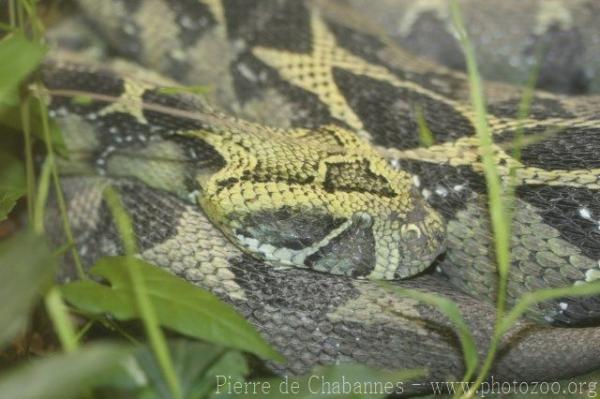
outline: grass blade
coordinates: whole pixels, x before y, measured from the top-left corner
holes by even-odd
[[[488,196],[488,206],[491,222],[497,270],[499,277],[498,281],[496,319],[495,332],[490,342],[488,352],[475,382],[465,396],[472,397],[489,372],[495,358],[499,340],[498,326],[504,315],[506,303],[506,296],[510,266],[511,215],[509,211],[507,197],[503,189],[502,182],[496,163],[492,133],[487,121],[487,112],[485,102],[482,79],[479,73],[474,50],[465,28],[457,0],[452,0],[450,6],[453,24],[465,56],[470,87],[471,102],[475,113],[475,127],[477,136],[479,140],[479,150],[481,155]]]
[[[596,295],[600,295],[600,282],[592,282],[570,287],[542,289],[527,293],[522,296],[516,304],[504,317],[498,327],[498,334],[501,335],[505,334],[511,326],[515,324],[522,315],[532,306],[538,303],[550,300],[567,297],[576,297]]]
[[[125,258],[125,269],[128,275],[128,282],[138,314],[143,322],[146,334],[169,387],[174,399],[179,399],[183,398],[180,384],[163,334],[153,305],[148,295],[144,277],[133,258]],[[137,246],[131,220],[124,207],[117,192],[109,186],[104,193],[106,202],[111,211],[118,230],[122,238],[126,253],[133,256],[137,251]]]
[[[466,368],[464,380],[469,380],[475,372],[478,362],[478,353],[475,341],[456,303],[441,296],[430,293],[414,290],[395,287],[393,288],[399,295],[407,296],[416,300],[436,308],[441,312],[454,324],[462,349],[465,361]]]

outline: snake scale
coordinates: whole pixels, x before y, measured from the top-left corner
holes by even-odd
[[[483,354],[493,328],[496,279],[484,181],[465,75],[405,52],[362,15],[349,9],[347,1],[187,0],[104,1],[80,0],[79,5],[94,30],[106,40],[107,51],[83,50],[103,67],[74,64],[78,57],[57,49],[42,71],[51,100],[50,113],[62,128],[71,156],[61,163],[62,181],[79,250],[86,264],[123,250],[101,193],[107,185],[116,185],[132,218],[142,257],[213,292],[236,307],[288,359],[286,364],[270,366],[280,372],[304,373],[317,364],[354,361],[385,368],[427,367],[427,380],[460,375],[464,367],[458,340],[448,320],[433,308],[391,291],[373,280],[392,279],[392,285],[434,292],[457,302]],[[512,267],[508,289],[510,303],[532,289],[573,285],[600,278],[600,142],[599,99],[535,92],[529,116],[523,121],[525,141],[519,161],[511,156],[517,127],[517,107],[523,92],[511,85],[486,83],[490,124],[501,177],[507,182],[511,168],[516,167]],[[593,326],[600,315],[600,298],[565,298],[540,304],[505,337],[493,374],[499,379],[536,380],[571,376],[600,367],[600,328]],[[209,85],[203,96],[170,91],[174,86]],[[418,129],[424,120],[435,141],[427,147],[420,144]],[[87,47],[85,36],[67,37],[56,35],[71,47]],[[114,53],[130,61],[114,59]]]

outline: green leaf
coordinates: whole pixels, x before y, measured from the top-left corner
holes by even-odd
[[[158,362],[174,399],[182,399],[183,397],[180,386],[164,335],[160,327],[160,322],[148,293],[141,267],[132,267],[128,264],[122,269],[127,272],[127,286],[132,293],[137,313],[142,322],[151,347]],[[125,208],[117,191],[112,187],[107,187],[103,194],[105,201],[111,212],[124,247],[125,254],[133,256],[138,250],[131,218]]]
[[[105,374],[118,367],[119,363],[125,360],[130,351],[122,346],[103,344],[93,344],[75,352],[68,354],[55,355],[34,361],[2,376],[0,380],[0,399],[66,399],[75,397],[94,386],[101,375]]]
[[[13,155],[0,149],[0,221],[5,219],[16,203],[16,201],[24,195],[26,191],[26,182],[25,169],[22,161],[17,158]]]
[[[19,106],[13,106],[4,108],[0,106],[0,124],[8,128],[7,131],[13,134],[22,134],[23,125],[21,118],[21,110]],[[68,156],[68,151],[59,127],[54,120],[49,119],[48,122],[50,137],[55,152],[64,157]],[[29,97],[31,108],[30,122],[32,135],[37,139],[44,141],[40,111],[37,105],[38,99],[34,97]]]
[[[43,58],[46,51],[46,47],[39,43],[33,42],[27,39],[24,34],[19,32],[10,35],[5,39],[0,41],[0,68],[0,105],[16,105],[18,102],[18,87],[21,83],[30,73],[34,71]]]
[[[79,281],[67,284],[62,288],[65,299],[81,310],[95,314],[108,313],[121,320],[130,320],[138,317],[134,295],[128,283],[126,267],[136,267],[143,277],[146,291],[161,325],[172,329],[182,334],[253,353],[263,358],[279,361],[283,358],[269,346],[252,326],[230,306],[222,302],[215,296],[155,266],[133,257],[114,257],[102,259],[91,269],[89,273],[105,278],[111,286],[89,281]]]
[[[294,398],[326,399],[341,398],[364,398],[377,399],[384,398],[394,393],[401,393],[409,389],[409,381],[427,375],[424,369],[390,371],[376,369],[361,365],[349,364],[341,364],[336,366],[318,367],[309,374],[301,377],[288,377],[256,381],[256,385],[248,385],[252,391],[236,393],[234,384],[228,385],[228,379],[219,378],[216,393],[221,394],[227,394],[234,397],[246,397],[275,399]]]
[[[208,398],[216,392],[217,375],[228,375],[232,380],[244,382],[249,370],[246,360],[242,352],[221,347],[201,342],[182,339],[176,339],[169,342],[168,347],[176,367],[177,378],[181,383],[181,388],[184,398],[189,399]],[[156,360],[151,347],[144,345],[137,350],[134,357],[103,381],[101,393],[96,392],[95,398],[115,399],[119,398],[134,399],[171,399],[172,397],[160,367]]]
[[[51,282],[56,267],[56,263],[44,239],[27,230],[15,236],[0,243],[0,304],[0,348],[4,345],[26,326],[29,312],[38,296],[38,291],[46,284]]]
[[[197,394],[196,397],[207,397],[218,398],[225,396],[216,394],[217,376],[227,375],[232,382],[244,383],[250,371],[247,362],[244,356],[241,352],[231,350],[224,353],[217,361],[213,362],[212,366],[204,375],[203,379],[199,381],[196,390]]]

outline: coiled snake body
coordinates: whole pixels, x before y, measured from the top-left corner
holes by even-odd
[[[275,369],[302,372],[317,364],[351,360],[382,367],[428,367],[430,378],[459,375],[463,367],[458,342],[447,320],[432,308],[396,294],[367,279],[409,277],[421,271],[446,248],[428,273],[392,284],[439,293],[458,302],[483,352],[493,329],[493,306],[482,298],[494,298],[496,282],[484,180],[465,76],[403,52],[361,18],[334,2],[221,0],[185,1],[80,1],[83,10],[119,53],[164,74],[168,79],[124,62],[100,59],[112,68],[81,67],[66,61],[61,52],[44,68],[44,80],[52,97],[51,112],[63,129],[72,157],[62,165],[63,183],[81,253],[88,264],[102,255],[120,253],[120,242],[100,194],[107,184],[117,185],[132,219],[143,257],[223,297],[247,317],[289,360]],[[524,146],[519,160],[511,157],[521,91],[508,85],[486,84],[495,155],[504,182],[515,167],[517,184],[512,245],[513,261],[508,293],[511,300],[535,288],[568,286],[600,277],[600,182],[598,99],[536,93],[525,126]],[[573,375],[600,366],[600,328],[556,328],[523,320],[507,336],[494,372],[498,378],[535,379]],[[594,323],[600,312],[600,301],[595,297],[557,300],[539,305],[530,317],[562,324]],[[211,87],[204,99],[163,89],[182,84],[206,84]],[[425,123],[435,142],[421,147],[418,130]]]

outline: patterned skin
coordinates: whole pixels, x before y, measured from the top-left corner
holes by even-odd
[[[428,381],[461,380],[464,367],[459,341],[451,322],[436,309],[395,292],[395,287],[434,292],[457,303],[475,339],[481,357],[487,349],[494,324],[494,306],[457,291],[440,275],[420,276],[414,279],[394,281],[388,287],[372,281],[314,272],[304,269],[276,269],[246,255],[225,238],[194,204],[162,190],[154,189],[136,179],[73,176],[63,177],[62,181],[79,249],[85,263],[91,265],[102,256],[120,254],[123,249],[109,210],[103,202],[102,191],[109,184],[117,188],[132,219],[142,257],[214,293],[232,305],[251,322],[276,349],[286,357],[286,363],[269,365],[276,373],[299,374],[306,373],[316,366],[347,362],[357,362],[380,368],[392,369],[425,368],[427,375],[404,385],[404,394],[431,390]],[[542,326],[521,320],[504,338],[493,371],[495,381],[551,381],[584,373],[600,366],[600,328],[565,328]],[[56,213],[53,225],[60,226]]]
[[[341,125],[372,143],[393,166],[412,174],[414,185],[448,223],[448,251],[436,266],[462,291],[494,299],[496,282],[490,230],[487,221],[487,198],[468,95],[468,83],[464,76],[406,53],[394,45],[364,18],[332,2],[278,2],[250,1],[164,2],[159,0],[99,2],[81,0],[82,7],[103,32],[116,50],[185,84],[207,84],[212,88],[206,96],[211,105],[249,120],[271,126],[314,129],[328,125]],[[516,167],[516,195],[513,237],[514,256],[508,292],[509,302],[535,288],[566,286],[599,279],[600,166],[596,154],[600,125],[596,111],[600,100],[595,97],[577,98],[537,92],[528,118],[522,121],[526,138],[520,160],[513,158],[512,138],[518,126],[517,109],[522,92],[511,86],[488,83],[485,88],[501,178],[508,183],[511,168]],[[534,306],[536,319],[565,324],[589,324],[600,317],[600,299],[594,298],[553,300]],[[421,147],[418,132],[419,120],[425,120],[435,142],[431,147]],[[198,23],[187,21],[193,14]]]
[[[243,131],[257,123],[274,138],[281,128],[293,135],[310,131],[326,141],[329,134],[352,143],[350,131],[371,143],[381,155],[359,155],[377,163],[383,155],[399,173],[377,165],[378,174],[406,179],[405,172],[412,174],[410,194],[416,190],[447,220],[448,249],[432,275],[397,284],[444,294],[460,303],[484,349],[489,336],[493,309],[480,299],[493,296],[496,284],[485,189],[465,77],[403,52],[370,27],[365,20],[330,2],[205,1],[201,2],[117,1],[80,3],[120,53],[186,84],[210,83],[209,103],[253,122],[234,120],[207,109],[202,100],[160,94],[152,85],[132,90],[136,79],[121,79],[109,73],[63,66],[46,68],[46,80],[52,96],[52,109],[79,155],[63,166],[63,174],[104,174],[126,186],[132,202],[143,202],[137,193],[143,192],[161,206],[130,207],[139,217],[138,238],[158,252],[142,256],[220,294],[238,306],[290,358],[290,371],[304,371],[311,365],[351,359],[385,367],[431,364],[434,374],[459,367],[455,341],[443,318],[430,308],[396,296],[382,296],[376,284],[299,270],[264,269],[261,262],[212,245],[214,230],[209,229],[211,240],[191,240],[195,227],[184,226],[189,216],[173,216],[170,209],[189,205],[189,195],[205,185],[227,164],[248,160],[214,144],[214,139],[249,140],[213,133]],[[521,159],[512,158],[511,143],[518,125],[516,111],[521,91],[505,85],[487,84],[490,118],[502,178],[508,182],[511,167],[517,166],[513,266],[508,291],[511,301],[530,289],[570,285],[599,278],[600,243],[597,235],[600,204],[598,178],[600,166],[594,151],[598,146],[597,98],[575,98],[536,93],[530,116],[523,121],[526,137]],[[506,345],[507,357],[498,364],[498,375],[522,379],[570,375],[597,367],[598,330],[537,327],[522,322]],[[590,323],[599,316],[600,302],[596,298],[566,299],[537,305],[534,318],[563,323]],[[99,208],[81,210],[75,199],[73,211],[95,215],[80,229],[106,241],[93,255],[118,252],[119,246]],[[299,320],[325,320],[315,335],[301,337],[291,334],[292,350],[277,342],[277,334],[294,326],[280,316],[291,308]],[[360,212],[347,213],[333,239],[352,231],[357,245],[366,243],[361,228],[369,222]],[[233,215],[254,228],[250,237],[279,235],[290,213],[279,212],[269,232],[260,229],[266,218]],[[336,187],[358,182],[370,167],[348,167]],[[418,121],[425,120],[436,142],[427,148],[419,146]],[[322,216],[299,211],[304,218],[294,225],[317,224]],[[340,238],[336,252],[364,254],[362,248],[344,246]],[[69,100],[75,94],[84,94],[96,101],[86,105]],[[434,237],[432,249],[420,259],[436,256],[441,240]],[[264,297],[272,300],[236,303],[237,298]],[[344,155],[356,156],[353,144],[344,144]],[[303,284],[321,287],[307,293],[298,288]],[[224,229],[217,212],[207,215]],[[209,264],[219,268],[214,275],[203,271]],[[315,151],[298,151],[304,161]],[[443,323],[445,332],[435,332],[435,323]],[[444,359],[431,360],[432,353],[444,353]],[[166,211],[162,223],[156,220],[161,208]],[[298,349],[304,344],[310,346],[310,355]],[[123,102],[128,87],[135,95]],[[329,299],[327,285],[338,291]],[[272,176],[285,165],[271,166]],[[478,300],[455,292],[455,286]],[[239,291],[232,282],[250,287]],[[228,214],[243,203],[230,205]],[[516,362],[532,366],[525,371]],[[355,274],[343,267],[340,274]],[[144,184],[130,183],[132,177]],[[393,336],[391,344],[382,337]]]
[[[596,27],[600,10],[600,4],[592,0],[563,1],[559,0],[507,0],[500,2],[487,2],[475,0],[459,0],[466,27],[477,52],[481,73],[486,79],[521,84],[527,80],[533,66],[539,61],[537,87],[548,91],[570,94],[591,94],[600,92],[600,34]],[[376,8],[370,0],[348,0],[354,9],[375,20],[396,43],[416,54],[428,57],[453,69],[465,70],[465,61],[453,32],[451,17],[446,2],[442,0],[381,0]],[[510,29],[507,29],[506,21],[510,21]]]

